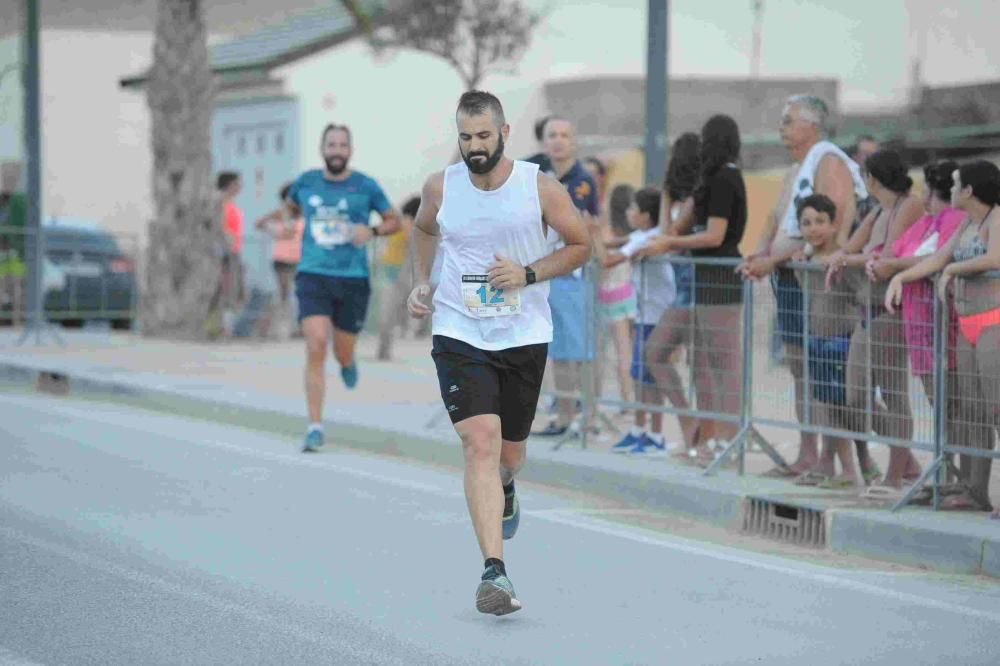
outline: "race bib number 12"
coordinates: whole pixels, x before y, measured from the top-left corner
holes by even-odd
[[[488,281],[488,276],[484,274],[462,274],[462,289],[463,301],[468,311],[475,316],[484,317],[509,316],[521,313],[519,289],[499,289],[491,286]]]

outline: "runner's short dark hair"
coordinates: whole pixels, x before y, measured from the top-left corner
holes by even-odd
[[[832,222],[836,219],[836,206],[832,200],[824,194],[814,193],[800,200],[796,206],[797,220],[801,222],[803,211],[807,208],[812,208],[818,212],[827,214]]]
[[[498,128],[506,123],[505,116],[501,102],[494,94],[485,91],[474,90],[463,93],[459,100],[457,108],[457,113],[463,113],[467,115],[480,115],[486,113],[487,111],[491,112]]]

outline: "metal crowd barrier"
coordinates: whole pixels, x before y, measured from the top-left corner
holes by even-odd
[[[136,236],[109,233],[91,224],[56,222],[42,225],[41,233],[16,227],[0,227],[0,325],[21,326],[30,320],[28,297],[29,291],[29,265],[40,241],[41,268],[39,281],[42,295],[42,317],[47,321],[79,326],[90,321],[107,321],[115,329],[130,329],[136,320],[139,277],[139,245]]]
[[[639,380],[634,381],[635,398],[625,401],[593,393],[590,384],[564,396],[581,400],[583,414],[596,407],[645,411],[736,425],[737,431],[704,472],[712,474],[729,459],[735,458],[740,475],[744,473],[744,456],[750,443],[757,444],[779,466],[786,465],[781,455],[760,433],[757,427],[769,427],[928,452],[933,458],[913,484],[892,509],[903,507],[930,483],[931,505],[938,509],[943,487],[956,455],[961,456],[963,473],[988,474],[977,460],[1000,457],[993,446],[994,428],[1000,428],[1000,377],[969,377],[968,347],[957,351],[954,317],[929,286],[913,290],[907,312],[922,311],[926,317],[903,320],[903,313],[889,314],[883,307],[884,291],[871,283],[861,268],[847,269],[826,289],[826,268],[813,263],[792,263],[788,267],[800,288],[801,308],[789,309],[787,301],[778,302],[766,284],[745,282],[739,288],[720,283],[718,289],[742,289],[742,306],[734,323],[739,330],[739,363],[729,371],[740,373],[738,409],[720,409],[718,404],[700,405],[692,357],[700,353],[737,355],[734,349],[710,349],[711,340],[719,331],[696,324],[706,308],[696,302],[687,320],[688,371],[684,389],[687,406],[648,404],[639,400]],[[798,401],[791,374],[775,368],[768,356],[767,336],[775,320],[780,320],[788,364],[798,364],[803,388]],[[720,267],[734,272],[739,260],[671,257],[674,267],[693,263],[696,277],[690,288],[693,295],[711,284],[696,284],[699,271],[718,276]],[[605,324],[593,316],[588,337],[595,343],[594,360],[604,352],[600,334]],[[644,377],[647,354],[639,353],[640,378]],[[724,380],[716,376],[716,392],[725,392]],[[597,271],[589,287],[596,297]],[[641,303],[646,285],[639,285]],[[797,334],[788,330],[797,323]],[[586,447],[586,431],[580,441]]]

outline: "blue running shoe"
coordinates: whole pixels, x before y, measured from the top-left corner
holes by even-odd
[[[641,437],[638,437],[629,432],[617,443],[609,450],[613,453],[629,453],[641,441]]]
[[[507,496],[505,493],[505,506],[502,521],[503,539],[508,540],[514,537],[519,526],[520,511],[516,491]]]
[[[315,452],[324,445],[324,435],[322,431],[313,429],[307,432],[301,450],[305,453]]]
[[[636,444],[632,449],[627,452],[631,455],[658,456],[666,454],[666,446],[654,440],[645,433],[643,436],[639,438]]]
[[[485,571],[476,592],[476,606],[478,611],[499,616],[515,612],[521,609],[521,603],[516,599],[514,589],[511,581],[494,567],[490,566]]]
[[[341,376],[344,383],[348,389],[352,389],[356,386],[358,379],[358,371],[356,362],[354,362],[350,365],[341,367]]]

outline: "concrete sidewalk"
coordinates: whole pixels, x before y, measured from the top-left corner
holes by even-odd
[[[770,465],[764,454],[750,452],[747,457],[749,474],[741,478],[730,470],[708,478],[699,469],[671,459],[638,459],[606,453],[615,436],[608,432],[584,450],[572,442],[554,452],[551,440],[531,440],[529,461],[521,475],[526,480],[586,492],[650,509],[682,513],[712,524],[736,530],[750,528],[840,552],[958,573],[983,573],[1000,578],[1000,521],[991,521],[983,514],[939,513],[910,507],[894,514],[858,500],[856,491],[821,491],[755,475]],[[14,346],[16,332],[0,329],[0,375],[7,383],[34,384],[40,372],[67,376],[71,391],[132,405],[156,407],[195,417],[237,423],[287,435],[290,447],[298,447],[305,423],[302,384],[303,345],[300,340],[287,343],[198,343],[165,341],[103,332],[63,332],[67,346]],[[358,350],[360,381],[355,391],[345,390],[331,360],[325,416],[330,443],[437,464],[461,466],[461,454],[457,438],[441,405],[428,340],[399,340],[394,362],[375,362],[375,339],[363,335]]]

